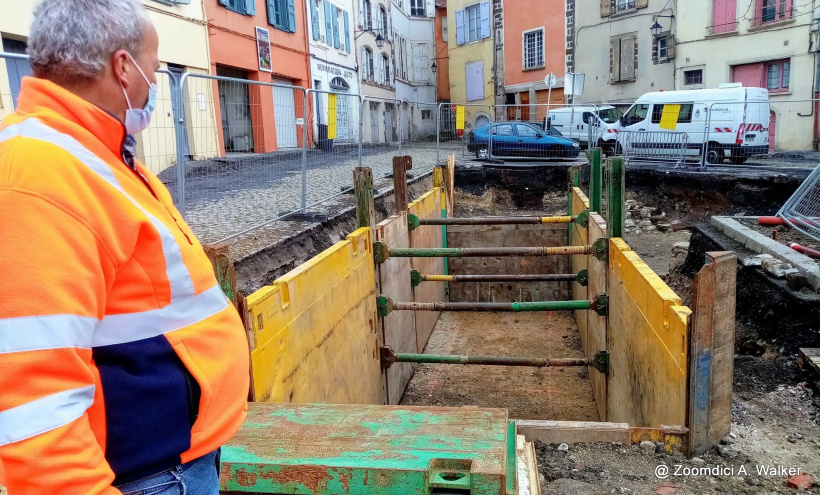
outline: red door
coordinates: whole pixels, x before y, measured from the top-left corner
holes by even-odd
[[[774,111],[770,111],[769,132],[769,152],[773,152],[775,149],[776,123],[776,114]]]
[[[712,34],[719,34],[734,31],[736,28],[736,8],[737,0],[713,0],[713,19]]]

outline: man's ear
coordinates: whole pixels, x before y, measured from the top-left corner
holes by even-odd
[[[129,84],[130,71],[134,70],[134,69],[126,50],[118,50],[113,53],[111,60],[111,69],[114,75],[123,87],[127,89]]]

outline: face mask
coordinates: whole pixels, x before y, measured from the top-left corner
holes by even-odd
[[[155,108],[157,91],[157,85],[150,82],[142,70],[130,54],[127,54],[137,68],[142,76],[149,85],[149,93],[148,100],[144,109],[133,109],[125,89],[121,84],[129,109],[126,111],[125,126],[127,134],[136,134],[141,132],[147,128],[150,124],[152,114]]]

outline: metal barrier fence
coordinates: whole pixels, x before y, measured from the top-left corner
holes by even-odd
[[[817,166],[788,201],[784,205],[777,215],[788,221],[791,225],[820,243],[820,166]]]
[[[650,162],[655,163],[674,164],[674,168],[682,166],[687,156],[687,150],[689,145],[688,134],[684,132],[664,131],[645,131],[641,132],[631,131],[620,132],[620,138],[623,144],[623,155],[627,164],[637,162],[645,163]]]

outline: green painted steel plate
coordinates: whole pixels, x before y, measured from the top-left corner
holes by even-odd
[[[246,421],[235,437],[223,447],[220,485],[223,492],[283,494],[428,495],[435,489],[474,495],[513,495],[507,488],[508,468],[516,461],[508,458],[509,452],[514,452],[515,437],[509,437],[507,412],[499,409],[376,406],[370,405],[319,405],[251,403]]]

